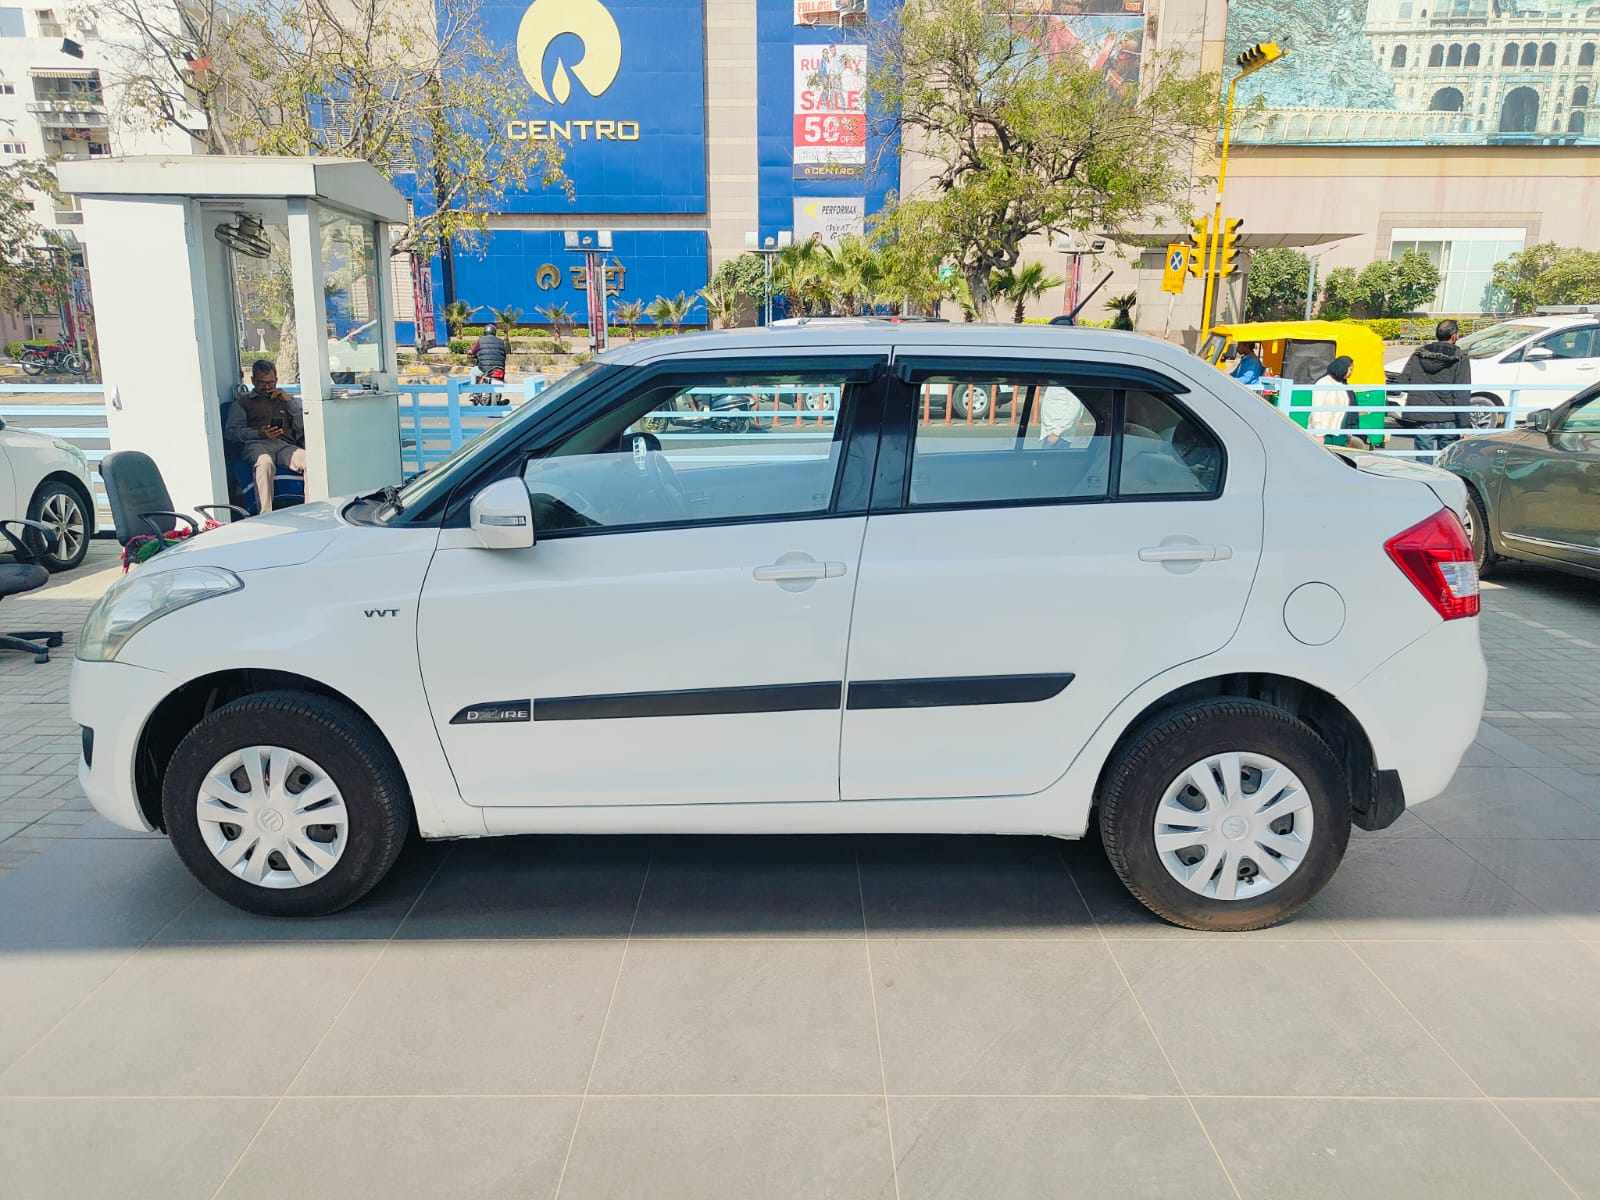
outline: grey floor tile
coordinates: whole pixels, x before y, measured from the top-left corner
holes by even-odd
[[[1416,815],[1446,837],[1563,838],[1600,838],[1600,810],[1544,783],[1519,768],[1477,768],[1460,770],[1445,794],[1418,806]]]
[[[446,938],[619,937],[627,934],[635,915],[650,854],[649,840],[629,838],[523,837],[463,841],[454,845],[452,854],[399,930],[400,938]]]
[[[0,1070],[4,1069],[88,996],[128,958],[128,950],[82,950],[64,951],[39,949],[0,951],[0,1044]]]
[[[1176,1094],[1177,1083],[1110,954],[1103,943],[908,940],[872,943],[872,959],[887,1085],[890,1094]]]
[[[658,838],[633,933],[634,937],[863,936],[862,907],[854,841],[841,837],[717,837],[709,838]]]
[[[869,937],[1032,936],[1094,938],[1099,935],[1061,859],[1058,843],[1052,839],[1015,837],[863,838],[860,851],[861,879]]]
[[[1571,1197],[1561,1181],[1495,1109],[1483,1100],[1202,1099],[1195,1105],[1244,1200],[1341,1200],[1346,1197],[1401,1197],[1411,1200]]]
[[[277,918],[260,916],[237,909],[204,890],[155,939],[158,944],[200,942],[308,941],[386,939],[393,935],[452,850],[447,844],[414,842],[407,847],[393,869],[372,892],[347,909],[326,916],[311,918]]]
[[[150,832],[126,829],[115,824],[96,814],[73,832],[73,837],[80,839],[127,839],[165,842],[165,835],[159,832]]]
[[[1524,1097],[1600,1096],[1600,1027],[1594,1020],[1595,997],[1600,994],[1600,954],[1580,943],[1446,943],[1357,943],[1355,949],[1461,1066],[1491,1096]]]
[[[1187,1100],[1165,1098],[983,1098],[891,1099],[890,1108],[898,1167],[900,1200],[970,1200],[975,1197],[1018,1198],[1069,1197],[1142,1198],[1181,1195],[1188,1200],[1233,1197],[1232,1189]]]
[[[1600,1101],[1501,1101],[1500,1108],[1550,1164],[1582,1197],[1600,1197]]]
[[[896,1192],[882,1097],[591,1097],[586,1101],[559,1195],[560,1200],[618,1200],[635,1197],[691,1197],[698,1200],[890,1200]]]
[[[14,1200],[209,1200],[270,1111],[271,1100],[179,1100],[142,1098],[137,1100],[0,1100],[0,1195]]]
[[[613,1093],[877,1093],[882,1087],[864,941],[739,940],[633,941],[629,945],[594,1072],[591,1091]]]
[[[1553,918],[1462,849],[1446,841],[1399,839],[1362,846],[1348,853],[1326,888],[1307,906],[1306,915],[1325,919],[1345,938],[1499,939],[1562,938],[1568,932]]]
[[[1553,915],[1558,924],[1575,936],[1587,940],[1600,940],[1600,841],[1473,840],[1461,839],[1456,845],[1520,893]]]
[[[219,1195],[226,1200],[282,1200],[347,1200],[356,1197],[480,1200],[553,1195],[581,1101],[575,1098],[380,1098],[351,1100],[290,1098],[275,1111]]]
[[[1136,939],[1215,941],[1221,936],[1229,940],[1334,940],[1337,935],[1327,922],[1303,911],[1284,923],[1263,930],[1223,935],[1190,930],[1173,925],[1154,915],[1130,894],[1107,862],[1103,849],[1097,844],[1064,843],[1062,850],[1074,881],[1104,937],[1111,940]]]
[[[1369,831],[1352,827],[1350,842],[1351,846],[1378,841],[1409,838],[1421,838],[1436,839],[1442,836],[1419,817],[1414,809],[1403,813],[1395,823],[1381,830]]]
[[[295,1082],[295,1095],[582,1093],[624,949],[620,940],[391,943]]]
[[[1476,739],[1476,743],[1515,766],[1550,766],[1559,764],[1547,755],[1532,748],[1518,738],[1489,723],[1480,724]],[[1513,703],[1505,707],[1526,711]],[[1529,707],[1536,707],[1530,700]]]
[[[163,841],[80,840],[67,837],[0,880],[0,947],[45,946],[59,948],[136,947],[154,935],[198,894],[201,886],[191,877],[169,845]]]
[[[1529,774],[1538,780],[1592,807],[1600,806],[1600,780],[1567,767],[1553,768],[1527,768]]]
[[[0,1075],[0,1093],[13,1095],[92,1096],[277,1096],[284,1091],[382,948],[376,943],[345,943],[336,945],[265,944],[252,946],[149,947],[137,953],[88,999]]]
[[[1193,1094],[1344,1096],[1450,1096],[1476,1094],[1470,1083],[1345,944],[1340,943],[1218,940],[1209,941],[1119,942],[1111,946],[1186,1089]],[[1411,945],[1391,944],[1401,952],[1410,952]]]
[[[1460,764],[1462,767],[1499,766],[1509,765],[1509,760],[1489,749],[1480,743],[1475,741],[1468,749]]]

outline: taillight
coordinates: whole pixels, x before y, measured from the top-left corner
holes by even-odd
[[[1480,608],[1479,578],[1469,538],[1455,514],[1446,509],[1441,509],[1430,517],[1390,539],[1385,545],[1386,551],[1400,569],[1442,617],[1447,620],[1479,615]]]

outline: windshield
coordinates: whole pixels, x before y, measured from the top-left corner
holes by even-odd
[[[399,489],[397,498],[402,511],[423,505],[439,497],[453,487],[459,474],[458,467],[465,461],[483,454],[494,454],[496,446],[516,437],[538,413],[582,387],[604,368],[597,360],[575,369],[522,405],[512,414],[466,443],[448,457],[414,478]]]
[[[1530,336],[1542,332],[1542,327],[1526,324],[1506,323],[1492,326],[1474,333],[1460,340],[1459,347],[1474,360],[1489,358],[1508,350]]]

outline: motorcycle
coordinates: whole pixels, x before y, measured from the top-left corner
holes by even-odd
[[[47,370],[82,375],[87,373],[88,365],[86,358],[70,343],[59,342],[52,344],[24,344],[20,358],[20,363],[25,373],[35,377]]]
[[[509,400],[503,391],[491,389],[470,393],[468,397],[470,403],[482,406],[501,406],[509,404]],[[471,383],[476,386],[505,383],[507,373],[503,367],[493,368],[486,372],[475,366]]]

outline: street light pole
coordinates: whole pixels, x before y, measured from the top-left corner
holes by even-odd
[[[772,321],[772,287],[774,275],[774,257],[784,249],[792,244],[792,231],[784,230],[764,239],[757,232],[747,232],[744,237],[747,250],[760,254],[764,264],[764,287],[763,324],[770,325]]]
[[[1208,236],[1207,259],[1200,334],[1202,342],[1211,329],[1213,302],[1217,299],[1221,284],[1219,256],[1223,221],[1223,197],[1229,151],[1231,143],[1231,125],[1237,85],[1243,78],[1281,58],[1285,52],[1275,43],[1268,42],[1254,45],[1237,56],[1236,63],[1241,69],[1230,84],[1223,125],[1223,134],[1213,218]]]

